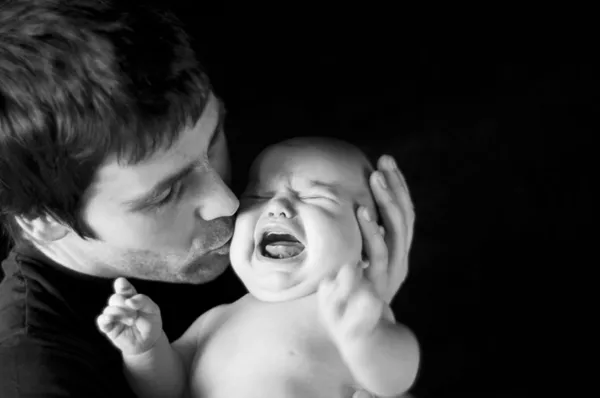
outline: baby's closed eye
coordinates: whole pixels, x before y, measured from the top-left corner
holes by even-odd
[[[299,199],[305,203],[313,205],[327,206],[331,207],[332,206],[341,204],[340,200],[334,196],[330,195],[312,194],[308,195],[302,196]]]
[[[333,198],[333,197],[325,195],[304,195],[300,197],[300,198],[304,200],[327,200],[334,201],[337,200]]]

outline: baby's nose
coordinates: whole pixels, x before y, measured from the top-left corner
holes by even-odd
[[[267,211],[269,217],[280,217],[291,218],[295,216],[296,214],[292,205],[288,199],[282,198],[273,198],[269,204]]]

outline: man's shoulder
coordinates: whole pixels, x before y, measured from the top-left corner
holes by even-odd
[[[66,299],[62,294],[65,288],[58,283],[55,276],[50,276],[52,271],[49,267],[45,268],[42,262],[13,251],[3,263],[5,276],[0,285],[0,346],[13,346],[24,341],[50,340],[70,335],[77,329],[74,324],[75,315]]]
[[[41,263],[35,264],[26,257],[11,256],[4,261],[5,278],[0,284],[0,398],[30,396],[84,396],[88,397],[109,396],[132,396],[122,376],[120,355],[97,331],[91,320],[81,318],[81,314],[73,309],[68,297],[63,295],[66,288],[56,278],[51,269],[46,271]]]
[[[13,340],[27,332],[27,281],[21,271],[15,255],[12,253],[3,263],[6,273],[3,279],[0,283],[0,344],[5,344],[5,341]]]
[[[14,335],[0,344],[0,396],[4,398],[13,398],[34,396],[55,397],[72,396],[93,398],[111,396],[115,398],[120,397],[134,397],[123,376],[121,363],[117,358],[109,360],[98,355],[94,358],[86,353],[86,349],[79,347],[77,343],[67,341],[63,338],[59,341],[23,333]],[[101,353],[98,349],[96,354]]]

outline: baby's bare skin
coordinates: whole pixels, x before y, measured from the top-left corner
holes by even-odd
[[[350,398],[358,387],[340,356],[336,347],[322,325],[318,315],[316,294],[289,302],[275,304],[258,301],[250,295],[246,296],[233,304],[213,310],[212,322],[199,333],[199,344],[190,373],[192,397],[206,397],[215,398],[239,396],[262,398],[297,397]]]

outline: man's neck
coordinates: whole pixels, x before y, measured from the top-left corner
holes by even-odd
[[[113,269],[103,265],[100,262],[96,261],[88,255],[84,255],[81,251],[74,248],[63,239],[46,244],[35,242],[31,242],[35,247],[48,258],[60,265],[76,272],[92,276],[107,278],[114,278],[118,276]]]

